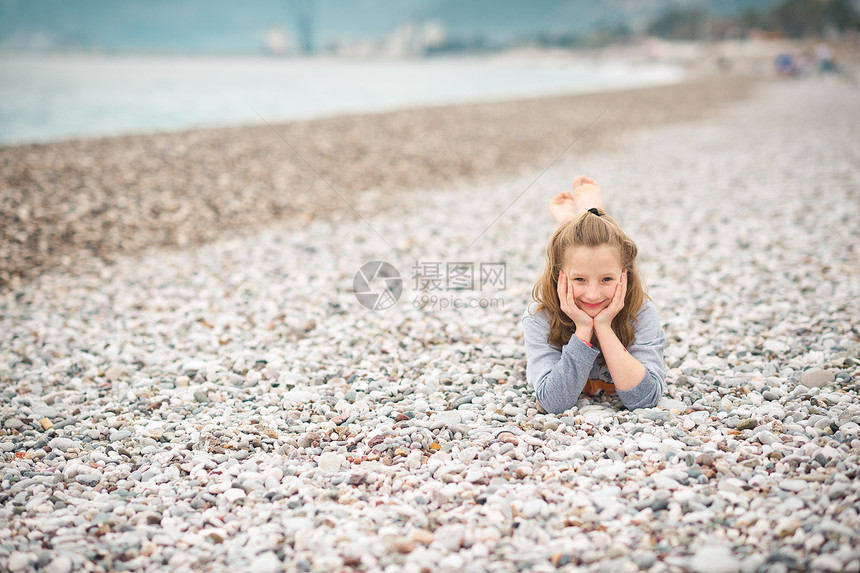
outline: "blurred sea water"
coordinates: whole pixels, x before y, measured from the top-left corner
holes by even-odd
[[[85,137],[262,123],[261,116],[270,122],[428,106],[571,94],[675,83],[682,79],[681,69],[666,65],[631,65],[617,62],[591,63],[564,58],[458,57],[405,60],[284,59],[255,57],[144,55],[20,55],[0,54],[0,145],[52,141]]]

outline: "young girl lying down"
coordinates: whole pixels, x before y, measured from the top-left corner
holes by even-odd
[[[601,189],[593,179],[578,175],[574,180],[574,195],[564,191],[552,199],[549,210],[560,225],[550,240],[547,250],[547,264],[533,291],[534,302],[530,304],[522,319],[526,349],[528,382],[534,389],[538,403],[548,412],[560,413],[574,406],[581,395],[618,394],[624,406],[630,409],[655,406],[663,393],[666,368],[663,359],[665,336],[654,305],[646,294],[636,260],[638,247],[602,209]]]

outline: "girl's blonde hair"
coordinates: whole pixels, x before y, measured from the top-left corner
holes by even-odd
[[[547,342],[560,348],[568,343],[575,330],[575,324],[561,309],[558,293],[558,279],[567,254],[576,247],[592,247],[609,246],[616,249],[623,270],[627,270],[627,289],[623,308],[614,318],[610,326],[625,348],[633,343],[635,335],[633,326],[638,312],[647,297],[637,262],[638,248],[615,221],[602,210],[593,209],[561,225],[553,235],[547,248],[547,264],[532,292],[533,299],[539,303],[537,309],[546,311],[551,322]]]

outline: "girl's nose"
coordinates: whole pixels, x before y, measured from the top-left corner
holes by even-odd
[[[600,293],[599,288],[594,285],[590,285],[588,288],[586,293],[589,301],[595,301],[599,299]]]

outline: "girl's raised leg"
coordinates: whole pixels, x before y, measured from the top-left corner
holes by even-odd
[[[573,219],[577,216],[577,212],[573,194],[568,191],[562,191],[552,198],[549,205],[550,212],[556,222],[560,225],[568,221]]]

